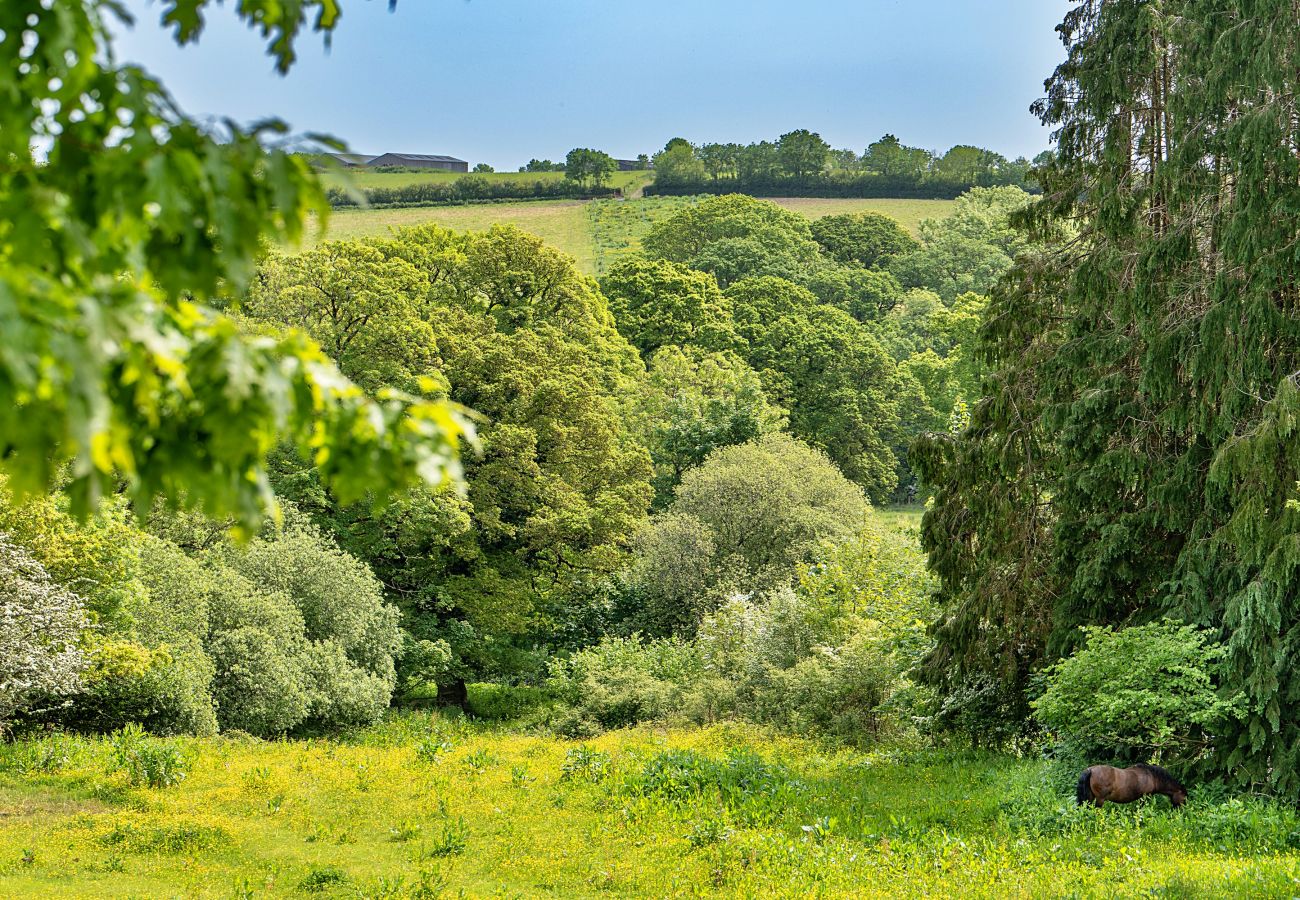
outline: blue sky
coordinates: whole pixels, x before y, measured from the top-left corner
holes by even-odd
[[[1048,146],[1048,133],[1027,111],[1063,52],[1053,29],[1070,4],[1062,0],[661,0],[400,0],[393,14],[384,0],[345,0],[343,19],[327,53],[317,35],[302,39],[297,66],[286,77],[276,76],[256,37],[236,22],[229,6],[213,9],[201,45],[178,50],[158,24],[159,6],[146,0],[128,0],[138,23],[116,43],[119,59],[141,63],[163,79],[187,111],[246,121],[277,114],[298,130],[331,132],[362,152],[443,153],[512,170],[532,157],[560,159],[574,146],[591,146],[623,158],[653,152],[679,134],[694,142],[760,140],[800,127],[818,131],[835,147],[861,149],[887,131],[908,143],[940,151],[961,142],[1030,157]]]

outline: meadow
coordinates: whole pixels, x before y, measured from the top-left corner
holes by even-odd
[[[585,274],[601,274],[620,258],[638,251],[640,238],[657,221],[696,198],[650,197],[637,199],[585,201],[553,200],[476,204],[461,206],[337,210],[332,213],[326,234],[331,239],[343,240],[385,234],[393,227],[432,223],[459,230],[484,230],[495,224],[514,225],[573,257]],[[914,233],[923,219],[944,217],[955,201],[938,200],[781,198],[773,201],[813,220],[826,215],[856,212],[874,212],[890,216]],[[359,173],[366,177],[409,177],[409,173]],[[310,229],[306,243],[311,244],[322,238],[318,231]]]
[[[359,168],[324,173],[321,178],[326,187],[345,187],[349,185],[362,189],[383,187],[392,188],[427,182],[449,182],[465,176],[465,173],[436,170],[374,171]],[[490,173],[469,173],[492,182],[520,182],[530,184],[537,182],[564,181],[565,175],[561,172],[494,172]],[[654,173],[647,171],[618,171],[609,178],[610,186],[629,192],[638,191],[652,180]]]
[[[1168,897],[1292,897],[1300,888],[1300,825],[1293,811],[1258,800],[1223,799],[1207,789],[1175,813],[1164,799],[1097,811],[1073,806],[1070,775],[1044,762],[965,752],[894,748],[862,753],[736,724],[693,729],[643,728],[611,732],[582,744],[457,716],[423,713],[397,716],[373,727],[332,739],[265,741],[234,735],[211,739],[42,737],[0,747],[0,894],[6,897],[402,898],[465,897],[927,897]],[[155,775],[188,773],[175,784]]]

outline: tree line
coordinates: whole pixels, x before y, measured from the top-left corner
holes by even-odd
[[[851,149],[834,150],[820,135],[802,128],[782,135],[776,140],[748,144],[708,143],[697,145],[676,137],[654,156],[655,180],[648,193],[687,194],[740,192],[758,196],[879,197],[954,198],[970,188],[1010,185],[1036,191],[1032,166],[1043,163],[1051,154],[1042,154],[1034,162],[1021,158],[1010,160],[993,151],[961,144],[942,154],[904,145],[893,134],[887,134],[860,154]]]

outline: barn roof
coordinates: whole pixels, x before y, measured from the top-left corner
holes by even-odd
[[[422,154],[394,153],[388,153],[383,155],[385,156],[410,160],[463,163],[467,161],[453,157],[444,155]]]
[[[323,155],[331,157],[347,165],[364,165],[377,156],[373,154],[329,152]]]

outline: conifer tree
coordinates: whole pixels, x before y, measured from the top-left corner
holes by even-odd
[[[915,456],[939,495],[923,529],[932,564],[942,577],[946,611],[928,673],[948,689],[1011,670],[1020,684],[1031,668],[1076,646],[1081,624],[1131,624],[1169,615],[1220,630],[1230,652],[1226,689],[1244,689],[1250,704],[1245,716],[1212,739],[1219,772],[1293,794],[1300,791],[1300,673],[1288,660],[1300,636],[1300,514],[1295,507],[1300,470],[1300,257],[1295,248],[1300,226],[1300,39],[1293,5],[1276,0],[1088,0],[1076,4],[1059,29],[1069,51],[1036,111],[1057,132],[1057,152],[1039,174],[1046,193],[1020,223],[1050,249],[1018,266],[991,303],[981,337],[993,374],[961,437],[930,437]]]

